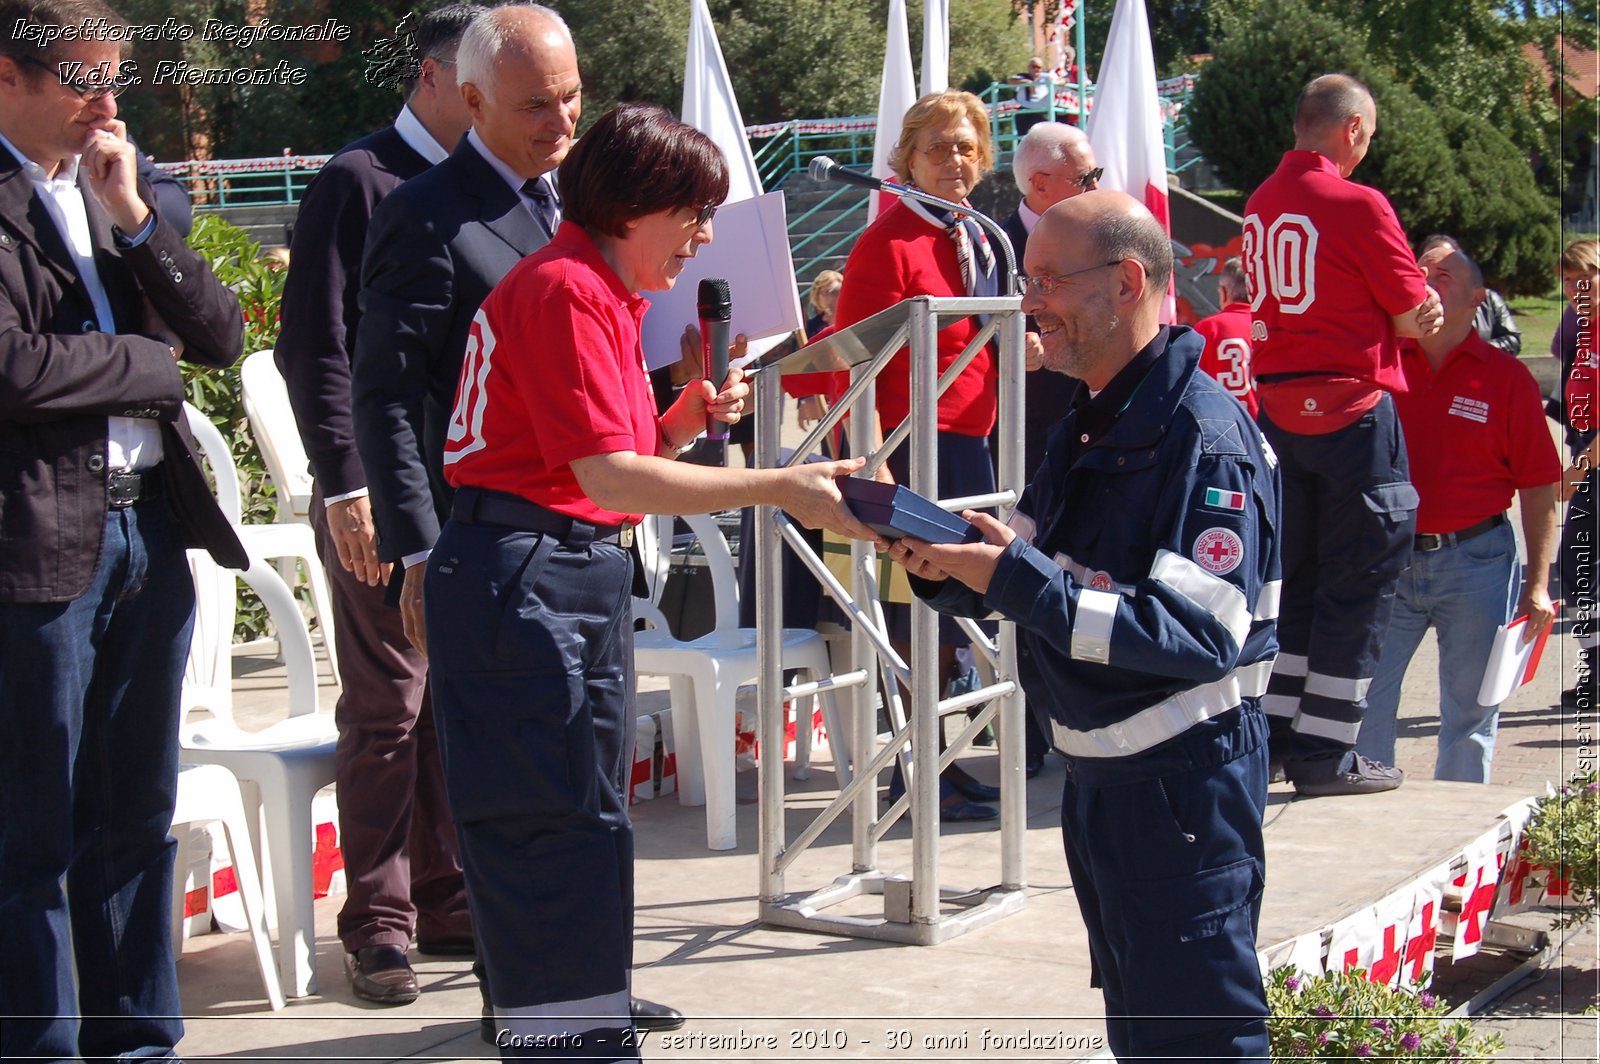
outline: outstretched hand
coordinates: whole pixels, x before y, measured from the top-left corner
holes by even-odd
[[[902,565],[912,576],[935,581],[954,578],[980,594],[986,594],[1001,555],[1017,534],[990,514],[966,509],[961,516],[978,528],[984,538],[982,542],[955,544],[935,544],[913,537],[905,537],[895,542],[889,549],[891,559]]]

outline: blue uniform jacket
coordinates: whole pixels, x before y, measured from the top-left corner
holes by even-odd
[[[1186,327],[1170,328],[1166,347],[1111,428],[1068,469],[1066,463],[1075,415],[1069,413],[1051,432],[1045,460],[1009,522],[1018,536],[1004,553],[983,598],[953,579],[936,585],[914,579],[918,592],[940,611],[972,615],[991,610],[1018,624],[1020,678],[1031,705],[1049,718],[1056,747],[1073,757],[1124,757],[1139,753],[1262,694],[1277,649],[1274,629],[1280,585],[1277,533],[1280,509],[1277,461],[1244,407],[1197,367],[1203,340]]]

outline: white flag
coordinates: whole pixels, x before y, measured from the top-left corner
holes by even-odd
[[[723,152],[728,162],[730,182],[728,204],[762,195],[761,181],[744,130],[744,125],[719,44],[705,0],[692,0],[685,72],[682,119],[709,136]]]
[[[882,179],[889,179],[895,176],[889,162],[890,156],[901,134],[903,117],[917,98],[909,42],[905,0],[891,0],[888,16],[886,48],[879,102],[872,170],[873,175]],[[891,197],[875,195],[869,201],[869,221],[876,217],[881,201]]]
[[[1099,81],[1087,130],[1097,163],[1106,169],[1100,187],[1124,191],[1144,204],[1171,235],[1164,139],[1160,105],[1156,87],[1155,66],[1144,0],[1118,0],[1099,69]],[[1170,284],[1161,319],[1168,324],[1176,320],[1175,298]]]
[[[927,95],[944,91],[949,87],[949,0],[924,0],[924,25],[921,82],[922,95]]]

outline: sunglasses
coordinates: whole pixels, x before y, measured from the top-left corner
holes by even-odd
[[[948,161],[954,153],[964,159],[972,159],[977,157],[979,152],[978,145],[972,142],[963,141],[953,144],[940,142],[924,149],[917,149],[924,153],[933,164],[942,165]]]
[[[51,65],[29,56],[23,56],[21,60],[55,75],[60,84],[70,89],[86,102],[94,102],[106,96],[117,97],[136,84],[138,78],[118,76],[108,81],[92,81],[82,78],[68,78],[60,67]]]
[[[1031,291],[1041,296],[1049,296],[1059,288],[1065,287],[1069,279],[1088,272],[1121,264],[1126,259],[1121,259],[1088,267],[1065,274],[1055,275],[1043,274],[1018,276],[1019,287],[1022,294],[1026,294]]]
[[[1105,167],[1101,166],[1084,172],[1077,178],[1077,183],[1081,190],[1086,191],[1092,190],[1104,174]]]

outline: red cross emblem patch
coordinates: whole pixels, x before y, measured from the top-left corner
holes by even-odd
[[[1243,544],[1239,536],[1229,528],[1215,527],[1201,533],[1195,542],[1193,552],[1194,560],[1207,571],[1219,575],[1229,574],[1240,565],[1244,556]]]
[[[1115,590],[1115,584],[1107,572],[1104,570],[1093,572],[1089,581],[1089,587],[1096,590],[1103,591],[1111,591]]]

